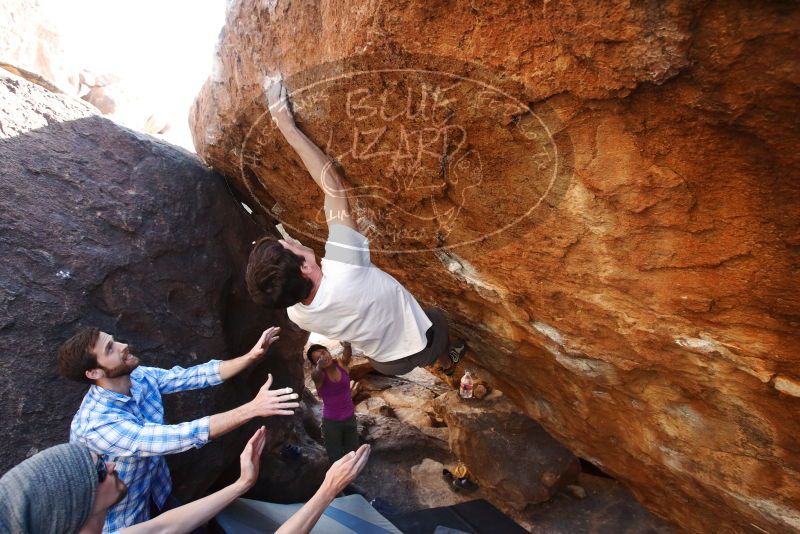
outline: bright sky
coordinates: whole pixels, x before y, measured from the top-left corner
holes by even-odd
[[[127,92],[139,98],[141,105],[168,118],[174,130],[167,135],[168,140],[183,145],[192,150],[187,121],[188,109],[203,83],[210,73],[214,48],[224,21],[226,0],[41,0],[43,6],[61,34],[68,57],[79,66],[97,74],[112,73],[122,78]]]

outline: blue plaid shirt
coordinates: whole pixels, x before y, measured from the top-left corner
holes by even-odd
[[[150,367],[139,367],[131,373],[131,396],[126,396],[95,385],[91,386],[72,422],[70,441],[84,444],[95,453],[106,455],[116,463],[118,474],[128,487],[127,497],[109,509],[103,531],[109,533],[150,519],[150,498],[161,508],[171,492],[172,486],[167,464],[162,455],[182,452],[192,447],[199,448],[209,441],[209,417],[173,425],[164,425],[164,410],[161,395],[187,390],[202,388],[223,383],[219,373],[220,360],[213,361],[186,369],[176,366],[169,370]]]

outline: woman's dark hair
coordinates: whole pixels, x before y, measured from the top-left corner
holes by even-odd
[[[87,383],[93,383],[93,381],[86,376],[86,371],[97,368],[98,366],[96,355],[92,351],[96,343],[99,336],[99,329],[95,327],[85,327],[81,329],[60,346],[57,357],[59,370],[61,375],[71,380]]]
[[[313,287],[313,283],[302,275],[301,267],[306,259],[286,249],[274,237],[266,237],[259,240],[255,245],[249,257],[246,273],[246,281],[249,293],[256,302],[270,308],[287,308],[307,298]]]
[[[324,345],[318,344],[312,344],[308,349],[306,353],[307,360],[313,365],[311,366],[315,365],[312,356],[313,353],[318,350],[329,350]]]

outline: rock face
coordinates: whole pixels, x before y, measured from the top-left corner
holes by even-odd
[[[411,474],[417,484],[417,487],[421,489],[419,499],[424,506],[428,508],[433,508],[441,506],[448,506],[460,502],[466,502],[483,496],[478,497],[473,493],[458,493],[454,492],[449,484],[442,475],[443,470],[446,467],[441,463],[426,457],[420,464],[411,468]]]
[[[466,362],[569,448],[624,482],[646,506],[690,531],[783,532],[800,530],[800,418],[799,324],[800,194],[798,138],[800,14],[797,4],[773,2],[657,2],[612,6],[606,3],[428,2],[269,3],[243,0],[231,2],[214,72],[195,103],[191,117],[198,153],[232,180],[242,199],[267,221],[280,220],[290,233],[322,251],[325,222],[321,198],[294,154],[270,126],[260,83],[266,69],[285,73],[300,127],[340,162],[358,198],[354,208],[371,239],[374,261],[407,285],[421,301],[441,307],[472,348]]]
[[[533,534],[573,534],[579,532],[633,534],[641,533],[654,534],[676,534],[679,530],[650,514],[616,481],[603,477],[582,473],[579,480],[581,485],[572,487],[576,491],[565,491],[546,503],[541,505],[527,516],[527,523],[522,524]]]
[[[568,485],[575,477],[578,467],[575,457],[545,433],[540,426],[523,416],[498,391],[483,402],[462,402],[454,398],[454,393],[432,374],[420,367],[400,378],[369,374],[361,379],[362,390],[355,398],[371,395],[356,406],[361,441],[373,445],[370,460],[356,482],[368,500],[377,499],[376,506],[394,522],[411,532],[420,527],[415,521],[406,522],[397,515],[477,499],[486,499],[529,531],[568,533],[588,531],[638,533],[672,533],[674,529],[644,509],[620,483],[609,478],[580,473],[579,485]],[[454,488],[452,476],[444,477],[443,468],[456,473],[460,461],[449,448],[454,446],[482,480],[481,485],[470,491]],[[426,406],[439,423],[453,423],[456,441],[450,443],[448,427],[423,426],[401,417],[402,409],[427,414],[418,408],[402,408],[416,403],[415,396],[427,397]],[[319,429],[321,413],[310,405],[304,411],[316,431],[307,432],[322,442]],[[305,402],[313,405],[316,401],[308,389]],[[533,504],[543,496],[553,496],[549,501]],[[438,397],[431,402],[428,393],[435,393]],[[557,488],[566,485],[561,492],[553,495]],[[387,404],[386,398],[392,399],[394,406]],[[489,460],[486,455],[500,455]]]
[[[0,393],[4,445],[0,455],[0,472],[4,472],[36,451],[68,439],[69,424],[87,388],[58,376],[55,356],[58,345],[83,325],[95,325],[129,342],[144,364],[165,367],[194,365],[216,357],[225,358],[246,353],[267,325],[283,325],[281,337],[260,366],[224,386],[166,396],[166,415],[172,423],[229,409],[250,399],[272,371],[278,386],[290,385],[302,391],[302,363],[298,355],[307,336],[284,322],[282,313],[265,312],[251,304],[242,280],[249,244],[260,233],[226,191],[224,181],[189,153],[120,127],[98,115],[84,102],[52,93],[17,77],[0,75],[0,154],[4,176],[0,188]],[[257,422],[195,451],[169,457],[177,492],[186,499],[203,492],[226,468],[238,477],[238,455]],[[270,435],[269,450],[274,454],[285,440],[304,440],[298,417],[267,420]],[[295,479],[285,492],[302,485],[308,467],[286,469]],[[282,463],[278,455],[265,453],[265,463],[272,466]],[[269,491],[269,481],[260,489]]]
[[[502,396],[484,399],[461,400],[457,392],[453,391],[437,397],[434,403],[435,412],[446,423],[449,430],[449,444],[452,451],[467,467],[484,492],[495,495],[497,501],[506,503],[517,510],[522,510],[531,504],[544,502],[576,480],[581,468],[578,459],[567,449],[547,434],[541,426],[527,417],[518,413],[513,405]]]
[[[79,68],[65,51],[62,38],[58,26],[46,12],[40,0],[6,0],[0,6],[0,21],[4,30],[0,36],[0,66],[4,68],[11,66],[22,69],[28,73],[34,73],[59,90],[71,94],[76,93],[79,85]]]

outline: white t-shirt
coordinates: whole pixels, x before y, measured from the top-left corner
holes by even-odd
[[[371,263],[368,238],[342,224],[331,224],[325,257],[321,260],[322,280],[313,301],[308,305],[299,303],[287,309],[289,318],[300,327],[332,339],[351,342],[352,346],[378,362],[389,362],[409,356],[423,350],[427,343],[426,333],[432,324],[415,299],[397,280]]]

